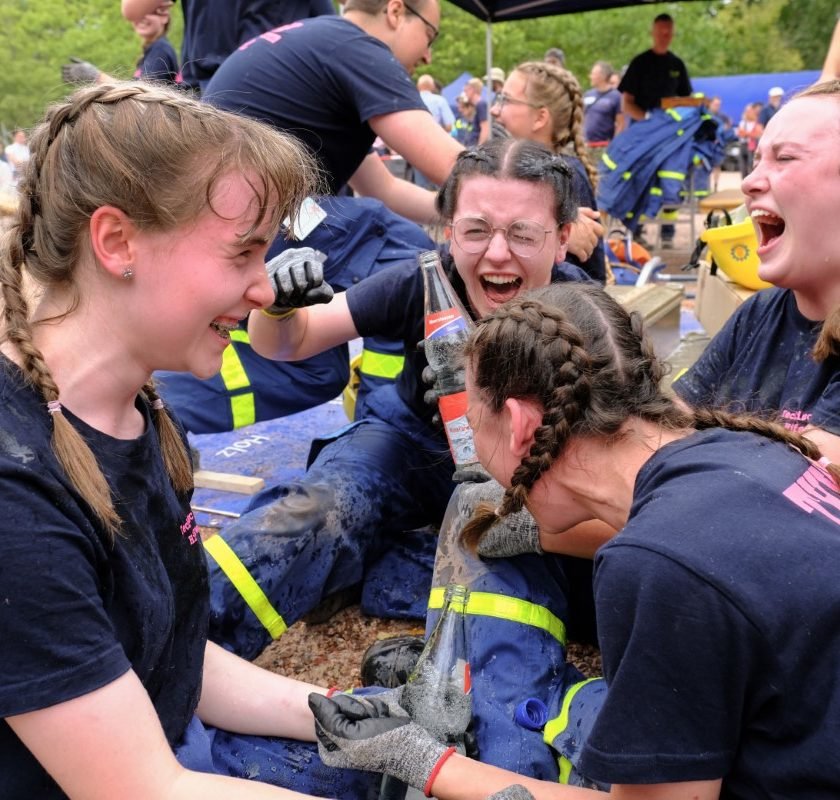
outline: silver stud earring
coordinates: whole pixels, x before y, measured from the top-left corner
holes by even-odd
[[[124,269],[122,275],[123,279],[131,279],[134,274],[133,269],[131,265],[127,265]]]

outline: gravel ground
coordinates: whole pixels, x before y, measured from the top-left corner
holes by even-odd
[[[326,622],[316,625],[300,622],[293,625],[276,641],[269,645],[254,662],[272,671],[323,686],[351,687],[360,685],[360,663],[365,649],[376,640],[402,634],[423,635],[424,629],[418,622],[381,619],[362,615],[358,606],[351,606],[341,611]],[[601,668],[600,655],[595,647],[571,644],[569,648],[569,659],[588,677],[599,675]]]

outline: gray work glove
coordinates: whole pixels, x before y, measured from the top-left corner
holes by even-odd
[[[480,556],[490,558],[503,558],[528,553],[543,554],[539,541],[539,531],[534,519],[525,508],[521,511],[508,515],[488,529],[482,537],[478,545],[477,551]],[[488,502],[497,507],[501,504],[505,488],[495,481],[489,480],[482,483],[465,483],[459,488],[458,507],[459,515],[468,520],[480,502]]]
[[[323,265],[326,260],[326,255],[309,247],[286,249],[266,264],[267,275],[275,292],[275,302],[266,310],[271,314],[281,314],[292,309],[329,302],[334,294],[332,287],[324,281]]]
[[[61,74],[63,82],[76,84],[91,83],[96,81],[100,74],[100,70],[91,63],[75,57],[71,57],[69,62],[65,64],[61,67]]]
[[[487,800],[535,800],[533,796],[529,790],[520,784],[513,784],[500,791],[495,793],[487,798]]]
[[[320,757],[326,765],[337,768],[347,768],[388,774],[422,791],[439,761],[449,749],[406,716],[391,716],[386,703],[373,696],[358,698],[340,694],[328,699],[323,695],[311,693],[308,702],[314,716]]]

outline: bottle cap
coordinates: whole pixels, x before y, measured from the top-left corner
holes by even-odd
[[[517,705],[514,712],[514,719],[517,724],[529,730],[538,731],[544,727],[548,719],[548,709],[545,703],[541,700],[537,698],[528,698]]]

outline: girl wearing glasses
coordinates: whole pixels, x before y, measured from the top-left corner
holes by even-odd
[[[380,334],[405,341],[406,365],[395,384],[375,388],[356,409],[356,424],[315,445],[320,447],[303,479],[266,491],[256,502],[263,503],[226,528],[226,540],[243,562],[262,565],[260,585],[275,609],[289,626],[327,597],[360,584],[367,566],[393,542],[417,542],[403,533],[440,522],[453,488],[453,465],[442,428],[432,420],[436,410],[424,402],[422,371],[428,363],[416,344],[423,338],[423,286],[420,272],[413,260],[366,278],[324,304],[308,306],[280,319],[255,312],[248,323],[252,346],[260,355],[279,360],[296,360],[361,336]],[[571,196],[571,177],[565,162],[538,144],[496,139],[477,149],[463,152],[437,198],[438,210],[450,226],[451,254],[444,260],[458,294],[477,320],[524,290],[549,284],[553,280],[586,279],[581,271],[564,263],[569,224],[577,211]],[[211,573],[214,637],[240,652],[257,653],[271,638],[246,606],[244,600],[221,573]],[[297,302],[278,296],[278,306],[306,305],[306,291],[301,291]],[[269,264],[270,272],[283,272],[283,254]]]
[[[525,62],[511,72],[504,84],[503,90],[497,95],[490,112],[504,127],[511,136],[538,142],[566,158],[574,170],[573,187],[584,218],[572,229],[571,252],[580,252],[574,237],[589,237],[585,218],[599,220],[594,190],[597,182],[597,173],[587,157],[583,128],[584,107],[580,85],[572,73],[561,67],[544,62]],[[571,263],[579,263],[589,275],[603,282],[605,275],[605,255],[600,238],[594,249],[590,248],[591,256],[582,263],[570,257]]]

